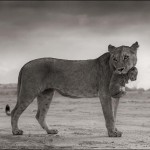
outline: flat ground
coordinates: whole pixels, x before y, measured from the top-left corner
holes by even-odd
[[[15,105],[16,101],[16,88],[4,86],[0,88],[0,148],[11,148],[9,149],[18,148],[32,148],[36,149],[41,148],[50,149],[114,149],[131,148],[150,149],[150,92],[128,92],[126,96],[121,99],[119,109],[118,108],[117,125],[119,130],[123,131],[123,136],[120,138],[108,138],[106,130],[103,115],[99,99],[98,98],[86,99],[73,99],[64,97],[57,94],[55,95],[53,100],[49,111],[47,117],[47,121],[51,128],[59,129],[59,133],[56,135],[47,135],[45,131],[39,125],[35,118],[36,112],[37,111],[36,98],[34,101],[27,109],[20,118],[19,123],[20,128],[24,131],[24,135],[20,136],[13,136],[11,132],[10,117],[5,115],[5,105],[9,103],[12,109]]]

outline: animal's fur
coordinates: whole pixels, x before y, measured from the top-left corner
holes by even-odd
[[[114,117],[112,110],[111,96],[109,90],[109,86],[111,78],[113,72],[117,70],[120,66],[125,68],[122,73],[127,73],[136,63],[136,49],[137,43],[129,47],[125,46],[121,46],[117,48],[109,49],[110,52],[108,52],[96,59],[75,61],[50,58],[44,58],[38,59],[31,61],[23,66],[19,74],[18,82],[18,86],[17,103],[14,109],[12,110],[11,115],[12,132],[15,135],[23,134],[23,131],[18,129],[18,120],[23,111],[30,105],[37,96],[38,104],[38,111],[36,117],[43,129],[44,129],[50,134],[54,134],[58,132],[55,130],[49,129],[45,121],[45,117],[52,99],[54,91],[57,91],[66,96],[77,98],[88,97],[94,97],[99,96],[101,102],[109,137],[119,137],[123,134],[115,128]],[[125,62],[121,61],[124,54],[130,55],[130,58]],[[117,65],[113,61],[112,57],[116,57],[119,59]]]

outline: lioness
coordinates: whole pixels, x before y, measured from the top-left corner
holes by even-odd
[[[139,46],[137,42],[130,47],[126,46],[115,47],[110,45],[108,47],[108,52],[96,59],[86,60],[66,60],[51,58],[43,58],[34,60],[29,62],[22,67],[19,74],[18,81],[18,86],[17,103],[15,107],[11,113],[11,117],[12,133],[15,135],[22,135],[23,131],[18,128],[18,120],[23,111],[31,104],[37,96],[38,110],[36,116],[36,118],[43,129],[45,129],[48,134],[57,134],[58,132],[57,130],[49,129],[46,123],[45,118],[51,102],[55,90],[63,95],[76,98],[90,97],[94,97],[99,96],[101,103],[106,123],[106,127],[108,131],[108,135],[111,137],[119,137],[123,134],[116,129],[114,115],[112,109],[112,105],[111,96],[109,90],[109,86],[111,78],[113,72],[120,74],[126,74],[130,69],[136,65],[137,59],[137,49]],[[129,59],[125,59],[127,55]],[[8,111],[5,112],[9,115]]]

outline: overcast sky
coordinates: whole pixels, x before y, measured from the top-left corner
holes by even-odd
[[[7,2],[1,1],[0,4],[0,77],[0,83],[17,83],[18,74],[21,67],[30,60],[42,57],[51,57],[67,59],[87,59],[96,58],[108,51],[108,45],[111,44],[117,46],[125,45],[129,46],[138,41],[140,46],[138,50],[138,60],[137,67],[139,71],[138,80],[129,84],[130,87],[136,86],[137,88],[142,87],[146,89],[150,88],[150,49],[149,51],[150,43],[150,1],[123,1],[125,2],[113,1],[73,1],[68,2],[58,1],[55,2],[51,1],[27,2],[23,1],[19,2]]]

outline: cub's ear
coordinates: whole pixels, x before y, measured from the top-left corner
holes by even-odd
[[[133,52],[136,52],[139,46],[138,42],[135,42],[131,47]]]
[[[111,54],[112,53],[115,51],[116,47],[111,45],[108,46],[108,50]]]

